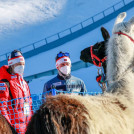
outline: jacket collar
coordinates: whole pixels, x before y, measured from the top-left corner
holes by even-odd
[[[71,74],[67,75],[69,76],[64,76],[64,77],[58,74],[57,77],[61,80],[66,80],[71,78]]]

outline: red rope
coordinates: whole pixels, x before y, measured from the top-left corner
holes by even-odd
[[[121,34],[127,36],[134,44],[134,39],[133,39],[128,35],[124,33],[120,32],[116,32],[113,34],[119,34],[120,35]]]
[[[93,64],[99,67],[101,67],[103,62],[106,62],[104,61],[108,58],[106,57],[102,58],[104,59],[100,59],[95,55],[93,53],[93,46],[90,47],[91,56],[93,63]],[[95,61],[96,60],[100,63],[97,65],[97,63]]]

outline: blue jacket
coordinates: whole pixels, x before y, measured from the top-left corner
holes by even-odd
[[[76,92],[87,92],[86,87],[83,81],[80,79],[71,75],[69,76],[65,79],[63,77],[58,74],[57,76],[45,83],[43,93],[52,89],[52,88],[56,88],[54,89],[61,91]]]

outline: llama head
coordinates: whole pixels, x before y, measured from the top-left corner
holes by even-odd
[[[117,53],[114,56],[117,54],[120,57],[122,57],[126,58],[128,63],[133,61],[131,60],[134,59],[134,17],[132,17],[129,21],[125,22],[123,21],[126,16],[126,12],[123,12],[118,15],[113,28],[113,33],[111,41],[113,42],[113,44],[114,50],[111,47],[111,51],[112,51],[116,51],[112,53]],[[126,64],[122,59],[123,58],[120,58],[121,61]],[[119,50],[120,48],[120,52]],[[118,49],[118,53],[117,51]]]
[[[103,27],[101,27],[101,31],[104,41],[98,42],[92,46],[92,50],[91,50],[91,46],[86,48],[81,51],[80,58],[82,61],[91,63],[92,64],[96,63],[96,65],[99,65],[100,61],[99,61],[95,58],[92,59],[91,52],[92,51],[93,54],[97,57],[102,60],[103,59],[106,57],[106,49],[107,43],[110,37],[110,35],[108,31]],[[102,63],[102,65],[104,69],[105,75],[106,73],[106,61]]]
[[[115,22],[113,29],[113,33],[110,39],[109,40],[107,50],[108,55],[107,58],[107,80],[109,84],[108,90],[110,91],[124,93],[125,91],[128,92],[127,88],[128,89],[130,89],[134,87],[134,82],[133,84],[134,79],[134,75],[132,71],[133,69],[134,71],[134,17],[132,17],[129,21],[125,22],[123,21],[126,16],[126,13],[124,12],[120,14],[119,14]],[[121,92],[118,90],[122,89],[122,91]]]
[[[113,28],[113,32],[111,33],[121,32],[125,33],[130,36],[131,36],[132,39],[134,39],[134,17],[133,17],[127,22],[123,22],[123,21],[126,16],[126,12],[122,12],[124,13],[121,13],[118,15]]]

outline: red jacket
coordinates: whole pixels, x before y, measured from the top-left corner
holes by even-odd
[[[0,80],[5,79],[9,81],[10,86],[10,90],[11,94],[9,92],[8,86],[2,81],[0,81],[0,101],[5,101],[3,102],[4,103],[0,102],[0,108],[1,114],[3,114],[11,125],[15,128],[18,133],[24,134],[26,129],[26,126],[31,117],[32,113],[33,115],[32,108],[32,100],[30,96],[30,91],[28,85],[23,78],[23,77],[17,74],[12,75],[7,72],[8,66],[2,66],[0,69]],[[12,94],[12,99],[16,99],[13,101],[11,101],[11,96]],[[24,108],[25,107],[27,108]]]

